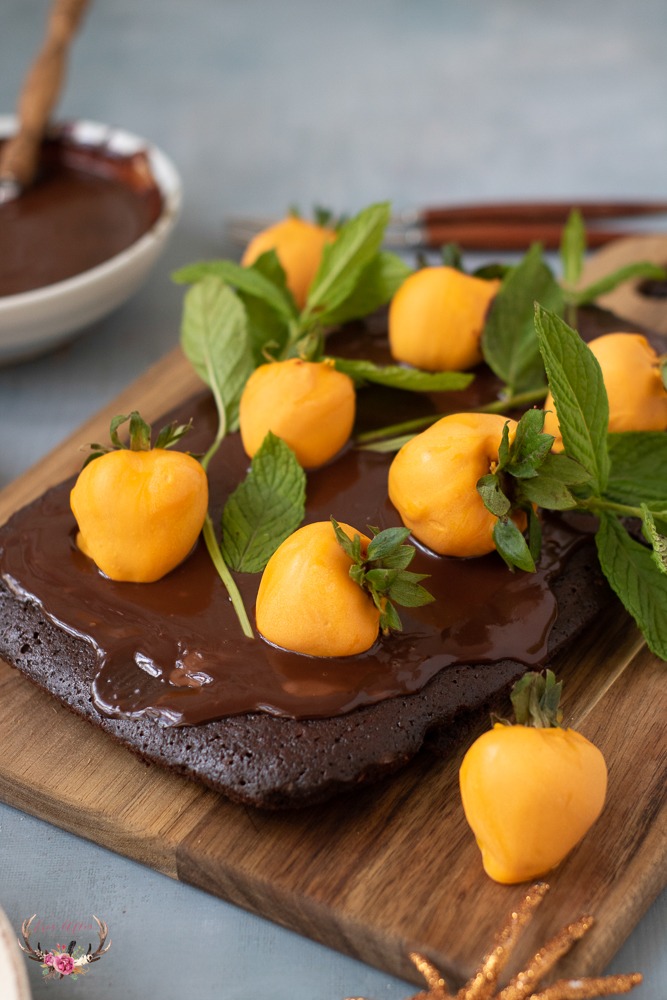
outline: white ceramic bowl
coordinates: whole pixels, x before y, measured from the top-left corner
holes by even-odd
[[[12,927],[5,913],[0,908],[0,997],[4,1000],[30,1000],[30,991],[26,963],[17,943],[17,930]]]
[[[154,225],[132,245],[103,263],[73,277],[32,291],[0,297],[0,364],[11,363],[45,353],[71,338],[85,327],[106,315],[124,302],[139,288],[163,249],[178,217],[181,201],[181,182],[175,167],[165,154],[145,140],[124,130],[90,121],[68,122],[68,135],[86,145],[100,144],[110,151],[129,155],[140,150],[145,151],[155,180],[162,194],[163,210]],[[0,116],[0,137],[10,136],[15,128],[15,119],[9,116]]]

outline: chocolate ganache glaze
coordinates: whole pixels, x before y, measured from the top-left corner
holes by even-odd
[[[27,292],[65,280],[101,264],[132,245],[153,226],[162,211],[162,198],[143,151],[124,156],[103,145],[86,145],[64,128],[43,143],[38,178],[20,197],[0,205],[0,297]]]
[[[490,664],[508,659],[530,667],[544,662],[557,607],[550,585],[576,547],[590,538],[590,529],[562,517],[545,518],[542,556],[537,573],[510,572],[497,554],[475,559],[442,558],[418,547],[411,569],[430,575],[425,584],[437,600],[422,608],[400,610],[404,631],[380,638],[366,654],[351,658],[314,658],[276,648],[261,638],[245,639],[226,592],[201,541],[183,563],[156,584],[117,583],[105,578],[75,546],[76,525],[68,504],[72,481],[55,487],[11,518],[0,531],[0,571],[6,585],[18,599],[35,602],[56,625],[93,645],[99,666],[91,688],[94,704],[102,714],[119,717],[152,716],[169,725],[190,725],[255,711],[299,719],[333,717],[362,706],[419,691],[437,672],[466,663]],[[335,461],[308,474],[306,521],[328,520],[331,515],[364,531],[369,524],[383,528],[401,523],[387,496],[387,472],[392,456],[348,448]],[[422,397],[369,387],[360,393],[361,410],[372,414],[376,424],[424,409],[465,409],[490,388],[488,379],[479,378],[468,393]],[[222,505],[249,468],[237,434],[228,436],[210,467],[213,521],[218,524]],[[187,440],[188,449],[203,453],[215,434],[216,418],[210,394],[202,393],[165,418],[192,419],[194,428]],[[371,329],[357,327],[347,334],[346,347],[356,354],[360,339],[366,355],[382,353]],[[238,584],[251,617],[260,574],[238,574]]]

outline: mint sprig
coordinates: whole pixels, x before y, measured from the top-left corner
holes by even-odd
[[[209,274],[186,292],[181,330],[181,348],[195,370],[212,391],[218,413],[220,428],[217,444],[228,431],[238,427],[238,409],[240,397],[246,382],[254,368],[245,312],[239,300],[221,278]]]
[[[562,235],[560,253],[563,272],[563,289],[569,322],[576,325],[576,308],[594,303],[599,297],[609,293],[625,282],[640,277],[649,279],[662,280],[667,276],[665,269],[647,261],[634,262],[623,266],[582,288],[578,287],[581,277],[587,246],[585,226],[583,218],[579,210],[573,209],[569,216]]]
[[[172,276],[177,283],[196,284],[210,277],[220,278],[232,289],[245,307],[251,349],[256,364],[260,364],[268,356],[279,359],[301,355],[313,360],[320,360],[325,330],[353,319],[363,318],[386,304],[412,270],[398,255],[380,250],[391,211],[388,203],[380,203],[366,208],[340,225],[336,240],[324,248],[321,264],[311,286],[306,304],[300,313],[286,285],[284,272],[274,251],[269,251],[247,268],[228,260],[204,261],[178,269]]]
[[[610,460],[610,470],[605,495],[610,499],[623,504],[637,506],[643,503],[658,510],[667,508],[667,480],[664,473],[667,468],[667,434],[663,431],[636,431],[632,432],[609,433],[607,443]]]
[[[591,351],[566,323],[536,307],[536,326],[558,412],[566,451],[584,467],[591,477],[583,489],[573,489],[577,508],[597,515],[596,544],[601,568],[608,581],[645,636],[649,648],[658,656],[667,659],[667,575],[665,567],[667,516],[664,475],[664,437],[649,432],[617,435],[607,435],[608,403],[600,370]],[[643,544],[630,535],[626,526],[627,518],[639,518],[649,545]],[[652,460],[651,447],[656,449]]]
[[[332,515],[331,520],[337,541],[351,560],[350,577],[369,594],[380,613],[380,627],[383,633],[402,630],[402,623],[394,605],[417,607],[433,602],[434,598],[420,583],[428,576],[408,571],[407,567],[411,562],[416,551],[412,545],[405,544],[411,530],[405,528],[391,528],[380,531],[376,528],[368,527],[373,537],[364,556],[360,536],[356,533],[351,540]]]
[[[643,634],[650,649],[663,660],[667,660],[667,575],[659,570],[655,562],[652,549],[631,538],[617,517],[602,510],[598,530],[596,534],[596,545],[601,568],[610,585],[637,623]]]
[[[320,319],[340,307],[354,291],[364,270],[379,253],[390,217],[390,204],[386,202],[369,206],[340,227],[335,241],[325,246],[319,268],[309,290],[304,311],[305,319],[319,314]]]
[[[336,357],[331,359],[336,369],[351,377],[357,385],[369,382],[403,390],[421,392],[436,392],[462,390],[474,380],[474,374],[459,372],[441,372],[433,373],[395,365],[379,366],[368,360],[354,360]]]
[[[601,370],[596,358],[577,333],[559,317],[536,304],[535,311],[535,327],[556,409],[559,415],[559,424],[566,452],[591,474],[593,492],[600,494],[607,484],[609,473],[609,456],[607,446],[607,430],[609,419],[609,408]]]
[[[381,251],[376,253],[359,273],[351,291],[338,306],[328,304],[317,317],[318,324],[333,327],[339,326],[345,323],[371,314],[385,305],[412,271],[411,267],[398,255],[385,251]],[[307,325],[310,321],[305,317],[301,322]]]
[[[517,426],[514,438],[510,443],[508,422],[503,429],[496,468],[478,481],[477,489],[486,507],[497,519],[493,532],[495,547],[509,568],[533,572],[540,549],[541,533],[534,505],[553,510],[563,510],[575,508],[578,502],[571,488],[587,483],[591,477],[582,466],[565,455],[552,454],[550,450],[554,439],[552,435],[543,433],[544,414],[542,410],[532,409],[523,414]],[[528,540],[514,521],[521,511],[524,515],[528,525]]]
[[[181,331],[181,346],[184,353],[204,382],[211,389],[218,416],[218,426],[215,438],[201,461],[205,472],[228,431],[237,425],[239,400],[246,382],[254,367],[243,306],[239,300],[219,276],[207,275],[186,293]],[[229,594],[244,634],[253,639],[254,635],[242,598],[219,546],[211,518],[207,512],[202,532],[209,555]]]
[[[484,359],[498,377],[505,383],[504,396],[510,396],[544,387],[546,382],[543,365],[534,329],[534,305],[536,300],[554,312],[561,312],[563,307],[562,292],[552,272],[544,261],[541,246],[534,244],[518,265],[507,273],[491,307],[482,335],[481,343]]]
[[[223,557],[233,571],[253,573],[261,572],[275,550],[302,522],[305,511],[306,477],[292,450],[279,438],[269,432],[253,458],[248,474],[228,498],[222,513],[222,537],[221,546]]]

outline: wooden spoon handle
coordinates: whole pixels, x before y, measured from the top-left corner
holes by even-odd
[[[89,0],[55,0],[49,16],[46,36],[41,49],[27,75],[19,98],[18,113],[19,125],[17,133],[5,143],[0,156],[0,177],[13,179],[23,188],[31,183],[36,173],[40,143],[50,115],[60,93],[65,74],[67,56],[71,42],[78,28]]]

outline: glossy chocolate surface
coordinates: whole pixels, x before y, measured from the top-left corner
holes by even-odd
[[[151,228],[161,214],[162,198],[148,165],[146,153],[139,152],[126,156],[111,152],[103,145],[89,146],[76,142],[65,133],[44,143],[37,180],[21,196],[0,206],[0,297],[23,293],[65,280],[99,265],[129,247]]]
[[[545,519],[542,557],[536,574],[510,573],[497,554],[470,560],[440,557],[419,549],[410,569],[430,575],[425,583],[437,601],[422,608],[399,610],[405,631],[379,640],[364,656],[350,658],[313,658],[277,649],[260,638],[246,639],[202,542],[180,566],[155,584],[112,583],[75,546],[76,525],[68,504],[72,482],[60,485],[13,516],[0,531],[0,574],[17,597],[34,600],[53,621],[95,647],[99,666],[91,694],[100,712],[117,717],[155,716],[170,724],[196,724],[254,710],[297,718],[323,718],[420,690],[436,672],[463,664],[497,662],[506,658],[534,667],[546,659],[549,633],[558,612],[550,584],[587,532],[580,523],[575,526],[558,517]],[[391,456],[349,448],[328,466],[308,474],[306,520],[328,520],[331,515],[364,531],[369,524],[382,528],[401,523],[387,496],[387,474]],[[358,393],[358,425],[363,429],[426,413],[469,409],[494,392],[493,378],[482,370],[466,392],[428,396],[368,387]],[[213,522],[217,525],[224,500],[244,476],[249,464],[236,434],[227,437],[210,467]],[[329,351],[386,360],[386,334],[382,316],[367,325],[359,324],[329,341]],[[164,418],[194,421],[185,446],[194,453],[205,451],[216,432],[216,417],[210,395],[204,392]],[[589,337],[615,328],[616,320],[596,310],[582,315]],[[251,618],[260,575],[240,574],[237,580]]]

